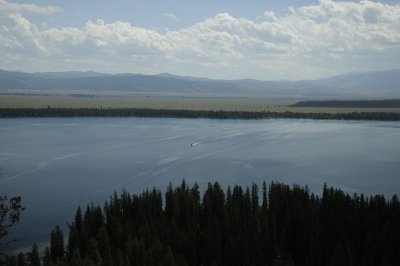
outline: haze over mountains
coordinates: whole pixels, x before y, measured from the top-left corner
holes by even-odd
[[[0,93],[34,93],[67,94],[71,92],[87,94],[96,94],[109,93],[126,94],[191,95],[241,96],[252,97],[266,96],[305,97],[309,96],[326,97],[348,97],[352,98],[363,97],[381,98],[400,97],[400,70],[379,71],[371,72],[357,72],[316,80],[282,81],[265,81],[250,79],[228,80],[222,80],[173,75],[166,73],[155,75],[129,74],[109,74],[93,72],[80,72],[76,71],[68,72],[51,72],[29,73],[0,70]]]

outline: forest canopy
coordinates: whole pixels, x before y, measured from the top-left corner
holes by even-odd
[[[305,265],[400,265],[400,204],[397,196],[387,199],[382,195],[368,196],[347,194],[340,190],[325,185],[320,196],[310,193],[307,187],[272,182],[268,185],[264,182],[260,189],[255,183],[249,187],[233,186],[224,190],[218,182],[210,183],[202,194],[197,184],[190,186],[183,180],[180,186],[173,187],[170,183],[163,198],[160,189],[148,189],[137,195],[124,191],[120,194],[115,193],[103,206],[90,204],[83,209],[78,208],[65,236],[58,225],[51,231],[49,245],[44,251],[43,264],[48,265]],[[1,265],[40,265],[38,249],[35,244],[30,253],[7,257]]]
[[[369,120],[392,121],[400,121],[400,113],[390,112],[362,112],[340,113],[304,112],[292,112],[288,111],[282,112],[260,111],[220,111],[185,110],[163,109],[131,108],[49,108],[0,108],[0,118],[31,117],[149,117],[172,118],[198,118],[221,119],[277,119],[281,118],[294,119],[310,119],[333,120]]]

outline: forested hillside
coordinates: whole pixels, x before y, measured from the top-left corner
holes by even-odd
[[[349,195],[340,190],[324,186],[321,197],[309,192],[308,188],[295,185],[291,187],[280,183],[262,184],[261,192],[256,184],[245,188],[239,186],[229,187],[224,191],[218,183],[209,184],[202,196],[198,185],[189,186],[183,181],[181,185],[174,188],[171,184],[167,189],[164,202],[161,192],[155,189],[147,190],[137,196],[124,191],[119,195],[115,194],[102,206],[89,205],[82,211],[79,207],[65,237],[58,226],[50,234],[50,246],[44,250],[43,265],[317,265],[400,265],[400,205],[397,195],[388,200],[382,195],[367,197],[361,195]],[[31,253],[8,257],[2,265],[39,265],[37,246],[34,246]]]

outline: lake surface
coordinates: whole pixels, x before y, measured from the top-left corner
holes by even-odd
[[[88,202],[103,203],[115,191],[119,192],[124,188],[130,192],[137,193],[154,186],[164,191],[169,182],[179,185],[184,177],[191,186],[196,180],[202,188],[209,182],[219,181],[223,186],[238,184],[247,186],[254,182],[261,184],[263,180],[308,185],[311,191],[320,194],[324,182],[350,193],[381,194],[389,197],[400,192],[400,122],[281,120],[223,120],[189,119],[127,118],[21,118],[20,119],[0,119],[0,195],[20,195],[26,208],[21,221],[11,233],[15,237],[24,237],[14,248],[48,240],[51,229],[57,224],[65,228],[67,223],[72,221],[77,205],[86,206]],[[191,147],[194,140],[200,144]]]

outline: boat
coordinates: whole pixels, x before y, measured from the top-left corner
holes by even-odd
[[[194,142],[189,145],[191,146],[195,146],[199,144],[199,142],[194,141]]]

